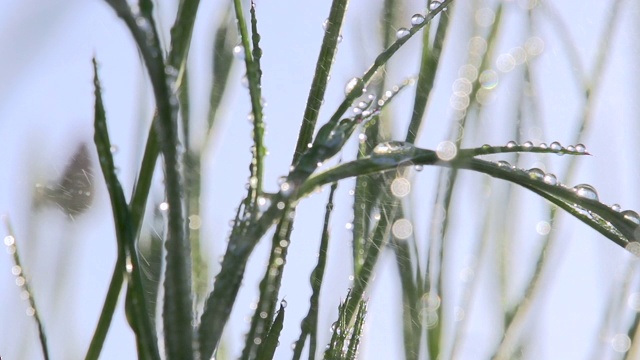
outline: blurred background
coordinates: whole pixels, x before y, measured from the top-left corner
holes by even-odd
[[[116,245],[109,201],[93,144],[93,78],[91,57],[97,58],[118,175],[129,197],[136,178],[154,108],[151,87],[132,38],[113,10],[100,0],[0,1],[0,141],[3,155],[0,164],[0,214],[4,219],[2,238],[12,233],[22,260],[22,269],[16,269],[11,254],[0,255],[0,355],[4,359],[41,359],[36,325],[19,277],[25,276],[33,291],[53,359],[83,358],[99,317],[116,256]],[[577,157],[535,154],[494,156],[526,169],[536,167],[553,173],[566,185],[593,184],[602,202],[640,211],[640,146],[640,70],[640,3],[636,1],[455,0],[447,15],[451,22],[423,125],[415,144],[433,150],[440,142],[461,140],[464,148],[516,142],[585,144],[592,156]],[[442,307],[444,347],[441,358],[488,359],[502,343],[513,347],[511,359],[600,359],[639,358],[633,336],[640,304],[640,269],[637,258],[561,210],[553,219],[549,204],[534,194],[481,174],[460,172],[449,210],[437,206],[439,168],[410,172],[411,194],[405,200],[413,222],[412,242],[423,256],[446,213],[448,222],[442,268],[444,291],[435,302]],[[201,156],[201,211],[189,225],[200,237],[206,291],[218,270],[235,210],[245,193],[252,142],[248,91],[242,84],[244,62],[235,58],[221,103],[209,132],[214,36],[218,27],[229,22],[227,1],[202,0],[189,56],[189,143]],[[256,1],[261,40],[267,155],[265,169],[266,191],[278,190],[277,178],[287,175],[331,2],[328,1]],[[425,1],[398,1],[393,19],[382,16],[383,1],[351,1],[319,122],[323,125],[343,99],[345,83],[366,70],[382,49],[381,28],[409,27],[412,14],[426,12]],[[310,296],[309,275],[315,263],[328,190],[305,198],[299,205],[280,297],[288,302],[286,322],[276,359],[288,359]],[[384,250],[367,294],[370,301],[361,359],[402,358],[402,305],[398,271],[392,251]],[[327,344],[339,304],[350,285],[354,179],[339,183],[326,279],[320,304],[320,344]],[[236,358],[241,351],[269,248],[264,240],[253,253],[218,358]],[[387,89],[419,73],[422,36],[415,36],[391,61],[384,72]],[[120,303],[103,349],[103,358],[135,358],[135,342]],[[386,110],[383,128],[389,139],[405,139],[416,89],[408,86]],[[142,238],[163,237],[161,169],[157,171]],[[166,45],[177,7],[177,1],[156,1],[156,15]],[[355,159],[358,143],[356,136],[336,158]],[[466,85],[479,77],[482,88],[470,102]],[[85,191],[84,198],[70,200],[62,190],[70,186]],[[533,277],[535,286],[525,302],[520,302]],[[70,173],[78,179],[76,184],[61,184]],[[486,69],[477,62],[489,50]],[[238,43],[232,35],[228,49]]]

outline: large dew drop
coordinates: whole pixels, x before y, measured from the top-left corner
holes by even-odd
[[[350,93],[355,91],[357,93],[355,94],[360,94],[364,92],[364,82],[361,78],[357,77],[354,77],[349,80],[345,86],[345,95],[349,95]]]
[[[557,180],[556,175],[548,173],[550,174],[545,174],[543,178],[543,182],[549,185],[557,185]]]
[[[622,211],[621,213],[624,217],[626,219],[636,224],[636,225],[640,225],[640,215],[634,211],[632,210],[624,210],[626,211]]]
[[[412,26],[416,26],[420,25],[425,22],[425,18],[423,15],[419,14],[416,14],[411,17],[411,22]]]
[[[535,180],[543,180],[543,179],[545,175],[544,171],[538,168],[532,168],[526,171],[529,177]]]
[[[414,149],[412,144],[399,141],[390,141],[388,142],[378,143],[371,152],[375,155],[383,155],[406,151]]]
[[[506,145],[507,148],[513,148],[519,145],[514,141],[509,141]]]
[[[598,195],[596,189],[592,186],[588,184],[578,184],[580,185],[576,185],[573,189],[577,196],[584,198],[593,200],[597,201],[599,200]]]
[[[401,28],[397,30],[396,34],[396,38],[400,40],[401,39],[408,37],[410,35],[410,31],[408,29],[404,28]]]
[[[555,141],[550,144],[549,148],[554,151],[559,151],[563,150],[563,147],[559,142]]]

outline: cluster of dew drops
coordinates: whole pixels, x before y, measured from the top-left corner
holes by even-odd
[[[538,168],[531,168],[527,170],[521,170],[506,161],[501,160],[496,163],[499,168],[511,171],[523,171],[531,178],[535,180],[539,180],[549,185],[567,187],[559,182],[554,174],[545,172]],[[536,147],[540,149],[549,149],[555,152],[559,155],[569,152],[584,154],[589,154],[585,145],[581,144],[562,146],[559,142],[555,141],[548,145],[543,142]],[[599,202],[599,196],[596,189],[592,185],[586,184],[579,184],[570,189],[579,197]],[[620,213],[624,219],[634,224],[634,226],[640,226],[640,215],[636,212],[632,210],[623,210],[619,204],[614,204],[608,207],[615,212]],[[535,147],[532,142],[528,141],[520,145],[514,141],[509,141],[505,147],[509,149],[520,146],[526,149],[532,149]],[[636,255],[640,256],[640,242],[630,241],[626,248]]]
[[[16,264],[11,267],[11,272],[15,277],[15,284],[21,289],[20,298],[23,300],[30,300],[31,296],[27,282],[20,265]],[[4,237],[4,244],[5,244],[7,253],[14,256],[17,250],[14,235],[8,235]],[[26,316],[34,316],[36,311],[34,307],[30,304],[26,310]]]
[[[418,27],[424,24],[426,19],[424,15],[420,14],[416,14],[411,17],[410,23],[412,27]],[[411,35],[411,31],[407,28],[401,27],[396,32],[396,37],[399,41]],[[437,9],[441,6],[442,2],[438,1],[431,1],[429,5],[429,11],[433,11]]]

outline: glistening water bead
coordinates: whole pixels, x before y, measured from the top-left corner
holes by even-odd
[[[396,37],[397,39],[401,39],[405,38],[410,35],[410,31],[408,29],[404,28],[399,28],[396,33]]]
[[[425,18],[423,15],[419,14],[416,14],[411,17],[411,22],[412,26],[416,26],[420,25],[425,22]]]
[[[578,184],[580,185],[576,185],[573,189],[577,196],[597,201],[599,200],[598,195],[596,189],[592,186],[588,184]]]

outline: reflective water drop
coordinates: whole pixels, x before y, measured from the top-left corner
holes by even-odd
[[[359,142],[362,143],[366,142],[367,139],[367,135],[363,133],[362,133],[358,135]]]
[[[546,143],[542,143],[537,146],[541,149],[547,149],[548,147]]]
[[[387,142],[380,143],[373,148],[372,152],[373,154],[380,155],[388,154],[398,152],[410,150],[414,149],[413,144],[397,141],[391,141]]]
[[[441,2],[439,1],[433,0],[435,1],[431,1],[429,5],[429,10],[432,11],[436,10],[441,4]]]
[[[574,187],[573,190],[576,194],[577,196],[597,201],[599,200],[598,195],[596,189],[592,186],[588,184],[579,184]]]
[[[622,210],[621,206],[618,204],[614,204],[610,206],[611,210],[612,210],[616,212],[621,212]]]
[[[624,216],[624,218],[638,225],[640,225],[640,215],[634,211],[632,210],[625,210],[620,213]]]
[[[537,168],[532,168],[526,171],[529,177],[535,180],[541,180],[544,178],[545,174],[541,169]]]
[[[579,153],[586,153],[586,146],[582,144],[578,144],[576,145],[575,146],[575,151]]]
[[[355,91],[357,93],[355,94],[360,94],[365,91],[364,90],[364,82],[361,78],[357,77],[354,77],[349,80],[345,86],[345,95],[349,95],[350,93]]]
[[[506,145],[507,148],[513,148],[519,145],[514,141],[509,141]]]
[[[410,35],[410,31],[408,29],[404,28],[399,28],[396,33],[396,37],[397,39],[401,39],[405,38]]]
[[[559,151],[563,150],[563,148],[561,144],[559,142],[555,141],[551,143],[549,147],[550,147],[550,149],[555,151]]]
[[[323,23],[322,22],[322,27],[325,32],[328,28],[329,24],[329,19],[325,19]]]
[[[111,153],[113,154],[117,153],[119,149],[118,148],[116,145],[111,145],[110,150]]]
[[[487,144],[485,144],[481,146],[481,150],[487,152],[490,150],[491,150],[491,145]]]
[[[543,182],[550,185],[557,185],[557,180],[556,175],[548,173],[550,174],[545,174],[543,178]]]
[[[567,146],[566,150],[571,152],[575,152],[575,147],[572,145],[568,145],[570,146]]]
[[[530,141],[525,141],[527,142],[523,143],[523,147],[528,149],[533,147],[533,143]]]
[[[497,164],[500,167],[506,169],[513,170],[513,167],[509,162],[505,161],[498,161]]]
[[[169,208],[169,204],[167,202],[164,202],[160,203],[158,207],[160,211],[167,211]]]
[[[245,59],[245,55],[244,48],[241,44],[239,44],[235,46],[232,51],[235,58],[239,60],[243,60]]]
[[[359,108],[362,110],[366,109],[368,107],[368,103],[364,101],[360,101],[357,106]]]
[[[425,22],[425,18],[423,15],[419,14],[416,14],[411,17],[411,22],[412,26],[422,25],[421,24]]]
[[[419,172],[422,171],[424,167],[422,166],[424,165],[415,165],[414,169]]]

